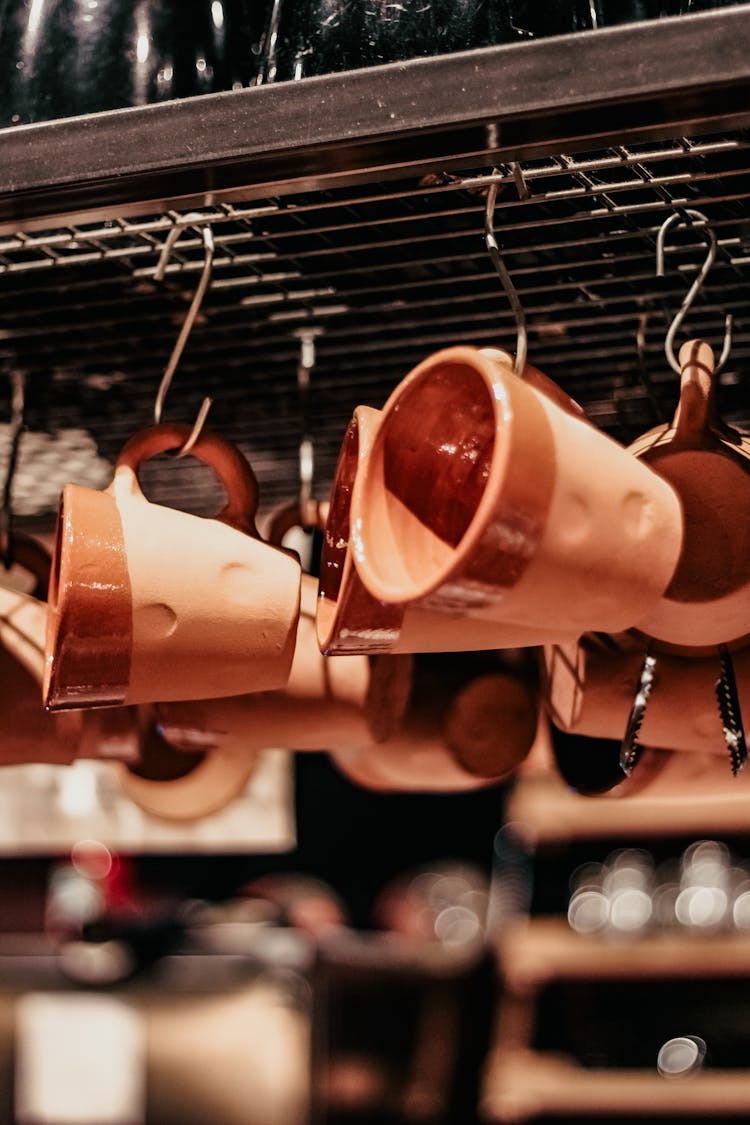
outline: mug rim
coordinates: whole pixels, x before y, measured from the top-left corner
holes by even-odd
[[[510,442],[498,442],[499,434],[512,423],[513,412],[509,394],[503,389],[500,394],[494,389],[500,385],[499,374],[519,378],[514,374],[510,355],[506,366],[501,358],[506,352],[491,357],[471,345],[456,345],[435,352],[420,363],[398,384],[386,402],[362,473],[357,474],[352,492],[351,513],[351,534],[355,566],[365,587],[375,598],[397,605],[405,605],[422,600],[450,581],[452,577],[461,571],[485,532],[498,500],[493,494],[505,476],[510,455]],[[373,466],[383,467],[383,439],[388,425],[402,399],[437,369],[446,364],[462,365],[481,378],[494,419],[493,441],[489,472],[478,504],[465,531],[453,549],[450,561],[421,581],[412,583],[408,592],[398,588],[373,567],[367,523],[367,498],[372,486]]]

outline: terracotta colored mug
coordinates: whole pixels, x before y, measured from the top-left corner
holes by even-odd
[[[349,778],[369,788],[394,790],[453,791],[485,785],[511,773],[530,750],[536,736],[538,706],[535,691],[526,678],[509,670],[495,653],[469,654],[460,662],[444,653],[417,657],[352,655],[333,659],[320,655],[314,632],[315,580],[303,575],[301,614],[295,656],[289,681],[283,690],[227,699],[160,704],[157,709],[162,736],[178,750],[254,754],[262,749],[276,747],[299,751],[325,750]]]
[[[44,641],[46,625],[46,607],[40,598],[47,589],[51,560],[48,552],[35,541],[23,536],[14,536],[12,542],[13,572],[7,576],[13,580],[21,569],[32,594],[0,585],[0,685],[3,719],[0,734],[0,765],[40,762],[66,765],[78,757],[82,731],[81,715],[47,715],[42,707],[40,687],[44,671]]]
[[[595,738],[623,739],[645,656],[643,642],[634,634],[626,633],[613,637],[586,636],[568,645],[547,647],[544,653],[547,704],[553,721],[562,730]],[[690,656],[659,652],[654,672],[654,680],[639,735],[639,742],[646,746],[663,749],[727,755],[716,695],[716,684],[720,671],[719,655]],[[743,714],[750,715],[750,646],[732,654],[738,694]]]
[[[121,451],[112,484],[102,492],[68,484],[62,495],[50,591],[43,698],[49,710],[224,696],[281,687],[287,680],[293,655],[299,607],[300,566],[294,557],[258,540],[254,520],[258,497],[255,476],[239,450],[219,437],[204,432],[189,452],[215,469],[227,492],[227,504],[215,519],[207,519],[148,502],[140,490],[137,473],[144,460],[182,446],[190,433],[187,425],[160,424],[136,434]]]
[[[650,465],[671,485],[683,504],[685,533],[676,569],[662,597],[637,625],[648,636],[670,646],[705,647],[750,641],[750,439],[729,427],[719,417],[716,402],[717,383],[712,350],[705,342],[690,341],[682,347],[678,356],[682,370],[679,404],[673,422],[646,433],[630,447],[631,453]]]
[[[374,597],[363,583],[356,569],[350,542],[351,530],[350,514],[352,494],[356,478],[363,470],[382,412],[366,406],[357,406],[346,431],[339,455],[331,495],[320,565],[319,594],[316,619],[317,636],[321,651],[329,655],[363,653],[403,653],[477,650],[499,647],[497,625],[474,619],[469,627],[462,617],[448,622],[445,615],[420,605],[394,605]],[[539,645],[546,638],[543,630],[516,629],[510,641],[514,645]]]
[[[316,579],[308,575],[302,575],[300,620],[291,672],[283,689],[212,700],[163,703],[158,707],[161,728],[168,742],[177,749],[213,752],[217,749],[252,754],[262,749],[277,748],[302,751],[369,746],[388,737],[399,727],[408,699],[411,682],[411,657],[369,657],[358,655],[334,661],[320,653],[315,634]]]
[[[682,505],[673,489],[631,453],[515,375],[510,364],[469,347],[453,347],[431,356],[406,377],[387,402],[366,460],[354,483],[351,511],[353,550],[360,578],[374,598],[398,605],[415,604],[444,615],[447,640],[459,622],[470,632],[476,621],[494,623],[496,648],[527,644],[529,631],[550,641],[575,638],[586,630],[621,631],[646,619],[672,580],[682,544]]]
[[[164,737],[157,712],[150,706],[128,709],[133,713],[131,735],[137,754],[136,760],[111,762],[111,766],[121,791],[146,813],[168,821],[187,821],[201,819],[220,810],[242,792],[256,768],[258,755],[234,746],[216,747],[209,753],[176,751]]]
[[[369,746],[334,749],[330,754],[338,768],[353,782],[367,788],[387,791],[456,792],[493,784],[510,776],[530,753],[539,735],[540,726],[536,692],[528,678],[507,667],[497,652],[467,654],[459,661],[451,654],[422,654],[415,657],[412,689],[402,724],[389,739]]]

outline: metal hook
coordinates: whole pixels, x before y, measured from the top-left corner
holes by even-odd
[[[299,502],[300,512],[305,512],[312,497],[314,470],[314,444],[309,432],[309,401],[310,375],[316,363],[316,351],[315,342],[322,330],[316,327],[305,327],[293,333],[300,343],[299,360],[297,370],[297,383],[302,434],[299,447],[299,467],[300,485]]]
[[[158,389],[154,405],[154,421],[157,425],[161,420],[165,398],[171,385],[172,379],[198,314],[211,278],[215,246],[212,229],[209,224],[202,224],[200,230],[205,252],[203,268],[200,279]],[[190,214],[171,228],[163,247],[154,274],[155,281],[163,281],[173,247],[186,229],[195,224],[200,215]],[[212,404],[212,399],[207,396],[203,401],[191,433],[176,455],[181,458],[190,451],[199,437]]]
[[[674,351],[674,339],[714,263],[716,254],[716,236],[710,227],[708,218],[701,212],[689,209],[683,209],[668,217],[660,228],[657,236],[656,259],[656,276],[664,277],[664,245],[666,233],[672,226],[681,225],[691,226],[687,219],[697,220],[703,225],[697,229],[707,243],[708,249],[705,259],[682,302],[680,308],[670,324],[665,340],[665,354],[670,365],[677,374],[681,375],[681,368]],[[722,370],[730,353],[732,341],[732,314],[726,314],[724,339],[721,354],[714,368],[716,375]]]
[[[516,347],[513,371],[522,378],[526,365],[527,347],[528,341],[526,319],[520,299],[502,258],[494,231],[493,223],[498,184],[492,183],[489,188],[486,202],[484,231],[487,249],[512,309],[516,324]]]
[[[0,556],[4,567],[7,571],[13,564],[13,529],[12,488],[16,472],[21,435],[24,427],[25,403],[25,377],[21,372],[13,370],[10,375],[12,391],[11,401],[10,440],[7,469],[2,496],[2,506],[0,510]]]

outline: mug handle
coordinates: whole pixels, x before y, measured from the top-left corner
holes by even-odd
[[[215,472],[226,491],[227,503],[215,518],[255,538],[260,538],[255,521],[258,505],[258,484],[251,466],[237,447],[215,433],[203,431],[188,452],[192,456],[210,466]],[[190,436],[193,427],[179,423],[160,423],[139,431],[129,439],[118,456],[116,467],[129,467],[137,477],[140,466],[147,460],[159,454],[181,448]]]
[[[35,580],[35,584],[29,595],[39,601],[46,601],[48,591],[52,562],[50,553],[42,544],[26,535],[14,533],[11,537],[10,544],[10,556],[13,564],[17,564],[29,573]]]
[[[309,529],[325,530],[328,513],[328,503],[310,499],[303,502],[295,502],[281,509],[273,516],[267,531],[267,542],[280,548],[285,534],[294,527]]]

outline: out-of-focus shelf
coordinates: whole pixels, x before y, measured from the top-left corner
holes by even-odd
[[[564,1057],[539,1053],[523,1049],[499,1049],[490,1057],[482,1102],[482,1120],[489,1122],[520,1122],[539,1114],[550,1113],[588,1116],[621,1113],[644,1115],[647,1121],[658,1115],[686,1113],[711,1117],[721,1114],[747,1114],[750,1110],[750,1070],[704,1071],[679,1080],[664,1080],[656,1071],[603,1069],[587,1070]]]
[[[662,931],[635,937],[579,934],[572,930],[564,919],[557,917],[539,917],[516,923],[508,927],[498,940],[498,950],[506,991],[521,995],[535,990],[552,980],[632,979],[682,977],[690,979],[699,977],[750,976],[750,939],[747,934],[735,933],[708,935]]]

